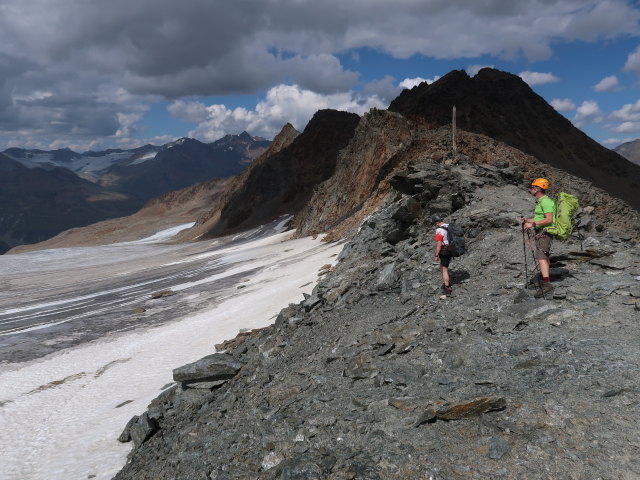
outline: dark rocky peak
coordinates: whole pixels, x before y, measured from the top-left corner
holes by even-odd
[[[249,163],[267,149],[271,142],[261,137],[255,136],[251,136],[248,132],[244,131],[239,135],[227,135],[220,139],[210,144],[212,147],[228,151],[237,151],[247,156],[247,163]]]
[[[27,150],[15,147],[12,147],[7,149],[3,152],[4,154],[13,158],[26,158],[27,156]]]
[[[280,145],[288,146],[300,133],[289,123],[287,123],[276,136],[273,140],[270,149],[275,148]]]
[[[243,141],[251,141],[254,139],[248,132],[244,131],[239,135],[238,134],[238,138]]]
[[[459,129],[482,134],[510,145],[534,156],[543,162],[585,179],[626,201],[636,209],[640,209],[640,166],[633,164],[616,153],[602,146],[575,127],[537,94],[518,76],[486,67],[473,77],[469,77],[464,71],[453,71],[431,84],[421,84],[409,90],[404,90],[391,104],[389,109],[409,117],[419,117],[432,126],[450,125],[453,105],[457,110],[456,122]]]
[[[303,133],[299,135],[286,147],[270,155],[263,154],[243,175],[221,210],[219,221],[206,233],[205,237],[217,236],[249,228],[266,223],[284,214],[294,214],[308,201],[315,186],[332,176],[335,168],[338,152],[348,144],[360,119],[357,114],[330,110],[322,110],[317,112],[309,122]],[[278,142],[295,134],[293,127],[285,126],[279,137]]]

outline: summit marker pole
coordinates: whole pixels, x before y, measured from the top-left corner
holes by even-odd
[[[454,104],[452,111],[452,150],[454,155],[458,154],[457,153],[456,130],[456,107]]]

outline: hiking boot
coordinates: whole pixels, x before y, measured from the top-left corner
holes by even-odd
[[[554,288],[552,284],[549,282],[542,281],[539,287],[534,295],[535,298],[540,298],[545,297],[552,292],[553,292]]]
[[[538,275],[535,275],[529,279],[527,283],[527,288],[537,288],[542,280],[541,279]]]
[[[441,290],[444,294],[449,295],[452,293],[452,289],[451,286],[448,286],[443,284],[441,287]]]

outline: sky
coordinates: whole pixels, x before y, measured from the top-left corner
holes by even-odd
[[[385,108],[403,90],[424,81],[431,83],[454,69],[465,69],[470,76],[486,65],[521,76],[532,89],[588,135],[609,148],[640,137],[640,0],[263,0],[13,0],[0,0],[0,151],[10,147],[50,149],[69,148],[79,152],[112,148],[131,148],[150,143],[158,145],[186,136],[207,142],[245,131],[271,140],[288,121],[301,132],[317,109],[330,108],[364,114],[372,108]]]

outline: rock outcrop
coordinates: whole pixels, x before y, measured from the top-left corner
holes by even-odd
[[[475,76],[471,78],[463,70],[453,71],[431,84],[423,83],[409,90],[403,91],[391,104],[389,109],[409,117],[417,116],[424,119],[433,126],[450,125],[453,105],[457,107],[457,125],[460,129],[488,136],[536,157],[540,161],[584,179],[624,200],[636,209],[640,209],[640,167],[601,145],[572,125],[570,121],[556,111],[542,98],[533,92],[521,78],[515,75],[485,67]]]
[[[162,393],[139,418],[134,418],[121,438],[133,438],[135,445],[128,462],[115,479],[221,479],[472,478],[636,478],[640,473],[637,451],[637,372],[640,367],[637,332],[640,304],[640,252],[637,235],[594,220],[593,196],[584,196],[579,217],[582,235],[552,246],[552,274],[555,291],[545,299],[535,299],[525,287],[534,269],[517,217],[533,209],[533,201],[522,188],[525,179],[519,165],[485,164],[480,157],[502,147],[483,137],[472,136],[483,148],[473,155],[437,160],[431,157],[415,159],[390,172],[391,192],[382,208],[368,216],[344,248],[337,263],[303,302],[282,309],[274,325],[228,344],[222,364],[234,364],[237,373],[203,389],[179,383]],[[453,296],[441,296],[439,269],[432,264],[433,230],[424,218],[439,212],[466,226],[468,253],[452,262]],[[202,382],[212,379],[205,371]]]
[[[213,237],[251,228],[268,222],[283,215],[296,213],[306,204],[312,193],[315,186],[333,175],[339,151],[348,144],[360,119],[359,115],[333,110],[322,110],[317,112],[307,125],[303,133],[295,137],[289,145],[274,153],[268,152],[255,161],[239,180],[218,211],[213,212],[208,218],[215,218],[210,228],[203,234],[203,238]]]
[[[524,189],[533,178],[546,177],[551,181],[550,195],[554,196],[563,191],[570,192],[595,207],[586,221],[593,221],[640,235],[640,214],[623,201],[583,179],[539,161],[534,157],[489,137],[458,130],[458,155],[451,154],[451,132],[449,127],[431,129],[420,121],[409,122],[403,116],[385,111],[374,110],[363,117],[351,142],[340,154],[334,175],[316,188],[306,207],[296,215],[293,222],[299,236],[328,233],[327,240],[338,240],[356,229],[365,218],[380,208],[387,199],[393,187],[405,194],[412,194],[423,188],[424,172],[414,173],[407,177],[397,176],[409,164],[422,161],[436,161],[451,165],[464,158],[478,165],[492,165],[502,167],[517,166],[522,174]],[[424,197],[438,194],[438,189],[420,193]],[[442,213],[450,213],[446,208]]]

